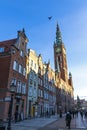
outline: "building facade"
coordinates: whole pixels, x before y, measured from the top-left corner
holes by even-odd
[[[72,77],[72,73],[71,75],[70,71],[68,75],[68,67],[67,62],[66,51],[64,43],[62,41],[61,33],[58,25],[57,23],[56,32],[56,39],[54,43],[54,63],[55,69],[53,70],[50,65],[50,62],[46,63],[45,61],[44,64],[42,58],[41,54],[37,55],[35,51],[31,49],[27,49],[28,38],[25,34],[24,28],[22,31],[18,31],[18,35],[17,38],[1,42],[0,43],[0,114],[2,119],[6,120],[8,117],[10,105],[10,101],[4,100],[10,98],[12,95],[13,101],[12,108],[12,117],[14,120],[14,115],[17,110],[18,114],[18,120],[20,117],[20,115],[22,115],[22,119],[30,117],[41,116],[46,116],[56,114],[64,113],[68,111],[73,109],[74,99],[74,91]]]
[[[28,49],[27,65],[27,74],[28,86],[28,90],[27,105],[27,117],[32,117],[37,116],[37,106],[38,92],[38,57],[35,51],[31,49]]]
[[[48,70],[48,80],[49,94],[49,114],[52,115],[56,113],[56,90],[55,77],[55,72],[51,67],[49,61],[47,66]]]
[[[10,110],[10,103],[11,101],[9,100],[7,100],[11,98],[11,95],[13,99],[12,110],[12,118],[14,119],[15,112],[17,111],[18,113],[18,121],[20,117],[20,114],[22,114],[22,119],[25,118],[26,118],[26,108],[27,86],[26,68],[26,64],[27,48],[27,44],[28,40],[25,34],[24,28],[22,31],[18,31],[18,35],[17,38],[1,42],[0,43],[0,96],[1,100],[2,98],[4,99],[3,102],[0,102],[0,117],[4,120],[8,119],[8,117]]]
[[[61,33],[59,27],[57,23],[56,34],[56,39],[54,43],[54,61],[55,69],[55,73],[57,84],[57,112],[66,112],[72,109],[72,106],[74,102],[74,90],[72,80],[72,76],[70,72],[68,76],[68,72],[67,61],[66,54],[66,50],[63,42],[62,41]]]

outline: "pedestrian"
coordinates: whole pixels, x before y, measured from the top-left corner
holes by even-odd
[[[52,109],[52,115],[54,115],[54,111]]]
[[[85,118],[87,118],[87,110],[85,113]]]
[[[23,120],[21,118],[21,111],[19,114],[19,121]]]
[[[18,111],[16,111],[15,114],[15,124],[17,122],[18,116]]]
[[[46,112],[46,116],[48,117],[48,109]]]
[[[47,117],[48,115],[48,109],[47,111]]]
[[[21,113],[21,120],[23,120],[24,119],[23,110]]]
[[[62,111],[60,109],[60,119],[62,116]]]
[[[72,118],[70,112],[67,112],[65,119],[66,123],[66,127],[67,125],[70,130],[71,120]]]
[[[75,111],[73,109],[72,113],[74,119],[74,117]]]
[[[83,117],[83,111],[81,109],[80,113],[82,119]]]

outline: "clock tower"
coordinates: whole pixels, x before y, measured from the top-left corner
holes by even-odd
[[[68,74],[67,65],[66,54],[66,50],[63,42],[62,41],[61,33],[59,27],[57,23],[56,32],[56,39],[54,43],[54,58],[55,72],[59,74],[61,78],[65,81],[68,80]]]

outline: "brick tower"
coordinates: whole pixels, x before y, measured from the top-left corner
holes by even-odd
[[[59,73],[60,77],[61,78],[65,81],[69,80],[68,79],[67,65],[66,54],[66,50],[63,42],[62,41],[61,33],[59,27],[57,23],[56,32],[56,39],[54,43],[54,57],[55,71],[57,73]]]

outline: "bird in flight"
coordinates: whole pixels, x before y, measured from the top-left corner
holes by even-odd
[[[52,16],[49,16],[48,19],[51,20],[52,18]]]

